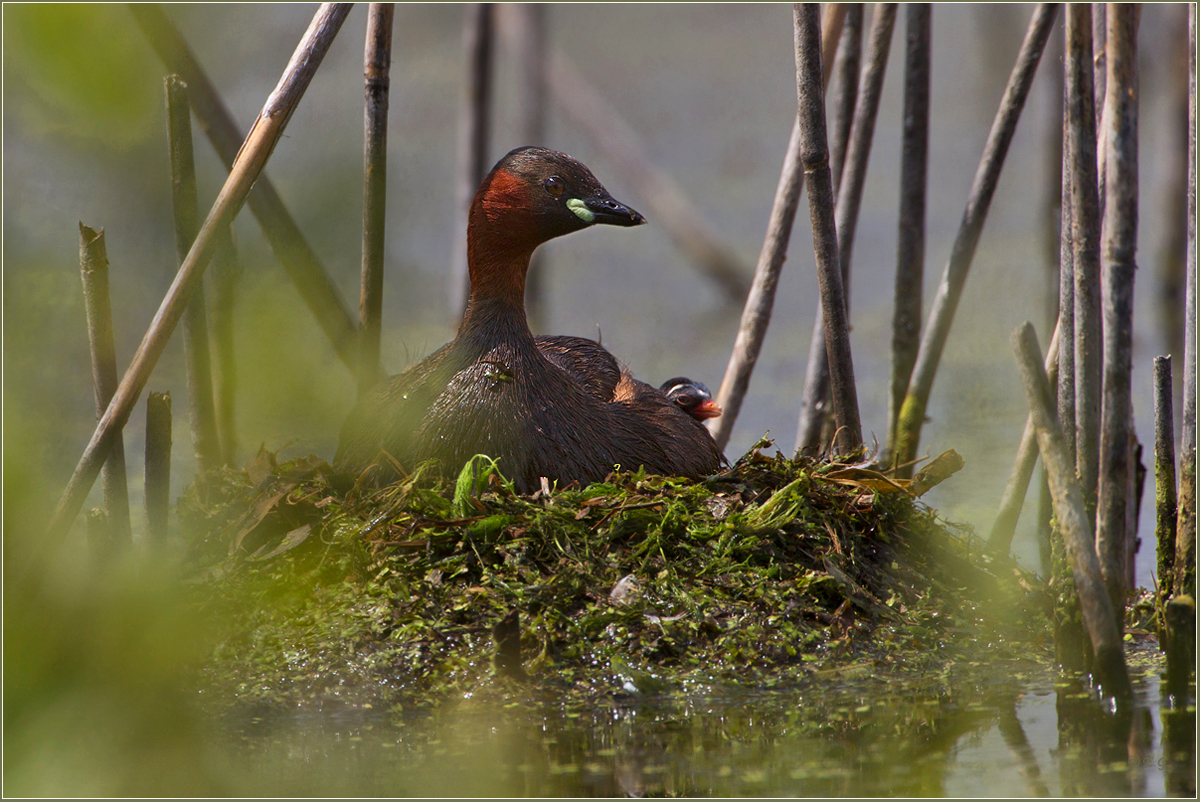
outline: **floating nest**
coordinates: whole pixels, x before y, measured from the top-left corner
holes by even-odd
[[[190,539],[185,565],[197,604],[218,623],[200,679],[222,703],[329,711],[343,706],[412,709],[519,683],[529,692],[566,695],[691,693],[726,687],[775,687],[860,676],[945,676],[952,665],[1009,659],[1050,662],[1042,585],[1007,559],[988,554],[970,532],[947,525],[913,495],[927,479],[899,483],[863,467],[764,454],[772,444],[764,439],[727,471],[700,481],[622,472],[590,486],[518,495],[487,457],[476,457],[453,482],[426,469],[382,490],[359,486],[314,456],[281,463],[265,450],[245,469],[201,476],[179,504]]]

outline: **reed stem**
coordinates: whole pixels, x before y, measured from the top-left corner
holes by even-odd
[[[371,3],[369,8],[364,59],[365,102],[364,111],[364,203],[359,319],[360,361],[358,376],[359,397],[381,377],[380,348],[386,224],[387,140],[391,52],[394,7],[393,3]]]
[[[356,373],[358,364],[357,332],[355,324],[335,284],[306,240],[268,177],[262,174],[256,182],[246,202],[258,222],[273,251],[329,340],[341,360],[352,373]],[[189,87],[189,98],[199,124],[227,169],[231,171],[244,140],[239,128],[185,40],[158,4],[129,4],[129,10],[168,71],[179,75]]]
[[[896,444],[897,465],[915,460],[930,395],[937,370],[1003,164],[1041,55],[1053,26],[1057,5],[1042,3],[1034,12],[987,141],[948,262],[928,316],[917,358],[898,420]]]
[[[1107,36],[1106,13],[1107,3],[1091,3],[1091,12],[1094,85],[1093,87],[1094,102],[1093,106],[1096,117],[1096,131],[1100,132],[1102,121],[1106,95],[1107,77],[1107,61],[1106,48]],[[1103,152],[1100,156],[1103,162]]]
[[[750,289],[747,295],[734,345],[717,398],[724,412],[719,418],[710,420],[708,424],[719,447],[723,450],[727,444],[742,403],[768,327],[779,276],[786,254],[804,180],[803,166],[800,153],[800,123],[798,115],[791,132],[765,236]],[[846,11],[845,4],[831,4],[826,7],[823,21],[824,39],[824,55],[832,56],[836,51]],[[824,86],[832,75],[832,70],[823,75]]]
[[[109,517],[103,508],[94,508],[85,513],[85,525],[87,548],[92,569],[99,569],[109,564],[119,551],[109,523]]]
[[[221,460],[214,402],[206,304],[202,281],[198,281],[196,290],[187,306],[182,323],[192,445],[199,473],[206,473],[218,466]],[[184,262],[196,236],[198,207],[187,85],[175,75],[165,78],[167,97],[172,190],[177,256],[180,265]]]
[[[906,6],[906,50],[897,261],[892,338],[892,355],[888,417],[888,447],[894,449],[898,417],[919,348],[924,275],[926,195],[928,179],[928,142],[930,111],[930,83],[932,4],[922,3]]]
[[[153,544],[165,543],[167,537],[170,502],[170,486],[172,439],[172,413],[170,393],[149,392],[147,399],[146,416],[145,481],[144,500],[148,540]]]
[[[45,536],[46,547],[26,570],[25,577],[35,587],[40,585],[46,557],[62,542],[80,510],[104,460],[110,452],[159,357],[201,281],[218,231],[228,226],[245,201],[251,187],[258,178],[289,119],[350,9],[344,4],[321,5],[278,84],[254,124],[227,179],[111,401],[83,453],[55,509]]]
[[[508,18],[511,23],[511,49],[517,64],[517,79],[515,89],[515,114],[519,130],[518,139],[521,144],[542,145],[546,144],[548,79],[547,5],[536,3],[518,3],[502,6],[502,19]],[[526,278],[526,312],[532,329],[537,331],[546,321],[547,254],[543,248],[534,252]]]
[[[850,287],[849,280],[853,245],[864,188],[869,158],[897,11],[897,3],[881,3],[876,6],[866,61],[860,83],[843,173],[838,188],[835,212],[839,235],[839,253],[844,291],[848,310]]]
[[[988,548],[999,553],[1008,553],[1038,455],[1035,424],[1031,413],[1027,418],[1015,459],[994,523],[988,538]],[[1049,385],[1053,387],[1056,382],[1058,370],[1058,352],[1060,348],[1060,325],[1056,324],[1046,356],[1044,366]]]
[[[101,418],[118,385],[105,238],[103,229],[97,231],[80,222],[80,263],[88,331],[97,419]],[[103,467],[102,482],[104,505],[103,531],[107,549],[117,550],[129,547],[132,541],[125,455],[122,438],[118,437]]]
[[[1038,487],[1038,502],[1035,526],[1035,537],[1038,551],[1039,567],[1042,576],[1052,582],[1053,563],[1052,526],[1053,511],[1047,476],[1044,467],[1039,474]]]
[[[1170,136],[1171,149],[1168,157],[1171,163],[1167,171],[1164,233],[1156,258],[1157,306],[1155,315],[1163,352],[1182,359],[1185,335],[1184,309],[1185,303],[1187,227],[1188,90],[1186,8],[1181,6],[1176,9],[1183,24],[1179,31],[1171,33],[1173,40],[1169,58]],[[1181,377],[1177,372],[1174,379],[1180,384]]]
[[[1167,667],[1165,688],[1172,709],[1182,711],[1189,707],[1189,684],[1194,675],[1196,658],[1196,611],[1194,599],[1189,596],[1168,601],[1166,612],[1166,632],[1165,647]],[[1194,730],[1194,714],[1191,719]]]
[[[1107,90],[1107,60],[1106,49],[1107,36],[1106,11],[1107,3],[1092,3],[1092,34],[1094,89],[1094,109],[1096,117],[1097,147],[1097,161],[1098,213],[1102,226],[1105,218],[1106,161],[1105,154],[1107,150],[1106,141],[1109,129],[1103,124]]]
[[[1089,516],[1094,520],[1098,464],[1101,356],[1099,220],[1096,178],[1096,143],[1092,80],[1091,9],[1088,4],[1072,3],[1066,5],[1066,54],[1067,132],[1069,144],[1071,180],[1070,187],[1072,263],[1074,278],[1073,301],[1074,305],[1075,463]]]
[[[825,121],[821,60],[819,12],[817,4],[794,4],[794,10],[801,159],[809,189],[809,204],[824,321],[824,330],[830,368],[832,404],[836,426],[835,453],[846,454],[861,446],[862,438],[850,345],[838,241]]]
[[[1064,70],[1050,69],[1047,96],[1051,104],[1047,118],[1043,150],[1047,159],[1044,174],[1045,182],[1042,202],[1043,214],[1040,224],[1047,279],[1045,291],[1045,328],[1049,329],[1056,325],[1059,317],[1059,276],[1063,191],[1062,173],[1064,164],[1063,149],[1066,132],[1062,124],[1066,116],[1065,95],[1065,33],[1062,37],[1051,35],[1044,57],[1049,65],[1064,64]]]
[[[1075,475],[1072,456],[1065,447],[1062,430],[1055,418],[1048,381],[1041,367],[1042,359],[1032,325],[1027,322],[1013,331],[1012,341],[1026,397],[1035,425],[1039,449],[1048,471],[1055,511],[1080,602],[1083,622],[1091,641],[1094,655],[1093,672],[1103,694],[1127,700],[1131,695],[1132,689],[1124,659],[1122,638],[1114,606],[1106,591],[1079,485]]]
[[[827,106],[832,109],[832,135],[830,143],[830,159],[832,179],[836,191],[841,181],[857,103],[862,55],[862,41],[864,25],[863,3],[847,3],[841,36],[832,65],[824,69],[831,74],[828,83]]]
[[[1075,346],[1075,294],[1072,195],[1072,170],[1071,137],[1069,129],[1069,108],[1064,75],[1064,88],[1062,101],[1061,217],[1059,251],[1059,308],[1060,340],[1056,394],[1057,418],[1060,422],[1073,422],[1063,427],[1065,442],[1070,453],[1076,456],[1076,430],[1073,423],[1076,419]],[[1067,66],[1064,58],[1064,73]]]
[[[227,226],[217,233],[212,269],[210,321],[213,350],[213,391],[222,464],[229,466],[235,465],[238,444],[236,426],[236,393],[237,385],[236,352],[234,340],[234,307],[240,271],[231,228]]]
[[[1114,5],[1107,9],[1107,93],[1104,120],[1108,131],[1106,203],[1104,230],[1103,408],[1099,447],[1099,481],[1096,546],[1103,574],[1114,609],[1123,609],[1125,602],[1125,566],[1128,474],[1132,467],[1129,458],[1133,294],[1138,218],[1138,111],[1136,61],[1137,7]]]
[[[491,2],[465,6],[463,41],[467,64],[467,76],[460,100],[458,139],[458,164],[456,174],[456,202],[449,290],[450,313],[455,322],[463,314],[470,289],[470,280],[468,271],[466,234],[470,206],[480,183],[487,173],[491,118],[493,57],[495,34],[495,7]]]
[[[896,4],[878,4],[873,21],[867,57],[860,83],[842,177],[835,199],[835,215],[842,289],[846,304],[845,314],[848,320],[849,306],[850,270],[853,244],[870,151],[896,14]],[[797,453],[814,454],[821,450],[821,432],[825,417],[821,412],[825,399],[830,396],[830,370],[827,353],[822,338],[824,311],[818,308],[811,341],[810,358],[799,421],[796,449]]]
[[[835,199],[838,195],[858,99],[863,27],[863,3],[848,4],[840,42],[828,86],[827,106],[833,109],[833,136],[830,143],[830,163]],[[796,453],[816,454],[820,445],[832,438],[832,421],[828,385],[828,370],[821,312],[817,306],[806,365],[806,372],[794,449]],[[811,441],[811,447],[805,448],[806,441]],[[817,394],[819,386],[824,389]]]
[[[1188,4],[1189,65],[1188,156],[1188,208],[1185,295],[1185,322],[1183,380],[1183,406],[1181,419],[1180,470],[1177,529],[1176,570],[1172,591],[1177,595],[1188,595],[1195,599],[1196,552],[1195,547],[1196,517],[1196,376],[1197,366],[1196,341],[1197,324],[1196,303],[1197,283],[1196,260],[1196,136],[1196,6]]]
[[[1165,605],[1170,596],[1176,548],[1177,503],[1172,376],[1171,359],[1170,355],[1155,357],[1153,361],[1153,395],[1155,430],[1155,496],[1158,591],[1156,601],[1156,611],[1159,621],[1160,646],[1164,644],[1162,625]]]

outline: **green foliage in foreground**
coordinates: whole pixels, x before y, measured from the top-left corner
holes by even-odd
[[[315,457],[279,464],[265,451],[246,471],[203,477],[179,503],[186,530],[194,533],[189,560],[198,606],[221,623],[201,680],[223,704],[424,707],[490,687],[498,673],[554,695],[657,694],[741,685],[780,687],[815,679],[842,680],[869,675],[944,676],[951,665],[1018,658],[1050,661],[1044,622],[1021,611],[1043,597],[1013,564],[984,556],[972,538],[948,531],[928,509],[903,492],[879,493],[860,484],[828,478],[837,465],[764,456],[765,441],[725,473],[700,481],[622,473],[586,487],[518,496],[486,457],[477,457],[453,483],[419,474],[385,489],[357,487]]]

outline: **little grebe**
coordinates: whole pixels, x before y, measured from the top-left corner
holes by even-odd
[[[664,382],[659,389],[682,410],[698,420],[719,417],[723,411],[720,406],[715,403],[708,388],[703,383],[684,377],[676,377]]]
[[[723,457],[707,429],[657,389],[631,378],[608,351],[594,341],[575,337],[534,337],[528,327],[523,301],[526,274],[533,251],[544,241],[597,224],[633,226],[646,222],[639,213],[614,200],[584,165],[563,153],[527,146],[506,154],[483,181],[470,208],[467,236],[471,292],[456,339],[401,374],[382,380],[358,402],[343,426],[335,465],[342,470],[362,471],[371,466],[370,482],[392,481],[396,474],[385,453],[409,472],[426,459],[437,459],[443,470],[456,471],[475,454],[489,454],[522,493],[536,490],[542,477],[562,483],[599,481],[616,467],[669,475],[700,476],[719,471]]]

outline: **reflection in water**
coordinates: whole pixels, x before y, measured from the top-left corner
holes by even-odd
[[[1128,750],[1131,716],[1126,710],[1111,715],[1101,711],[1086,688],[1075,682],[1062,682],[1058,684],[1056,701],[1059,725],[1058,754],[1062,794],[1070,796],[1131,795],[1128,765]]]
[[[1031,747],[1016,713],[1015,700],[1012,704],[1004,707],[1001,711],[998,724],[998,728],[1006,743],[1021,765],[1020,774],[1025,778],[1027,793],[1031,796],[1047,796],[1048,791],[1043,781],[1035,752]]]
[[[234,762],[245,779],[244,793],[441,795],[640,796],[1075,795],[1100,796],[1157,795],[1163,793],[1163,761],[1159,761],[1148,702],[1158,692],[1151,676],[1138,689],[1138,712],[1103,713],[1084,687],[1060,684],[1055,691],[999,688],[933,689],[897,681],[766,692],[731,692],[674,699],[605,698],[588,708],[564,707],[555,702],[512,697],[464,700],[457,707],[430,714],[369,715],[340,722],[327,716],[262,719],[240,725]],[[1182,793],[1195,778],[1182,753],[1166,762],[1169,793]],[[1048,673],[1033,684],[1051,682]]]
[[[1156,761],[1151,763],[1165,772],[1165,791],[1169,796],[1195,797],[1197,792],[1196,779],[1196,730],[1195,707],[1194,702],[1191,706],[1180,709],[1162,709],[1162,746]],[[1195,688],[1193,684],[1193,701]]]

